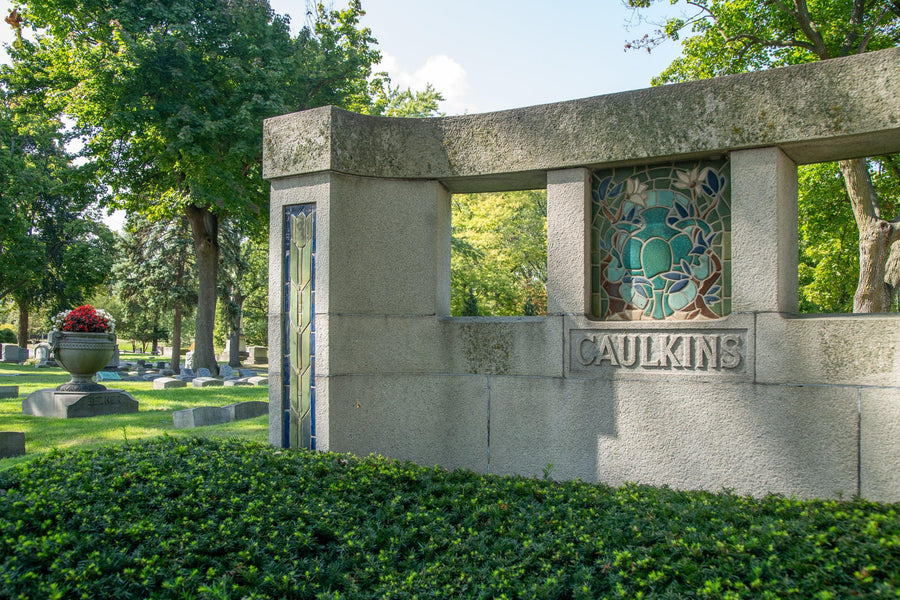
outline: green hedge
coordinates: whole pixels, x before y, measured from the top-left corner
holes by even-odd
[[[289,451],[234,441],[164,438],[91,451],[56,452],[0,473],[0,598],[21,598],[485,598],[896,598],[900,587],[900,521],[896,506],[860,501],[799,501],[775,496],[757,500],[726,493],[682,492],[635,485],[620,488],[452,472],[383,459]]]
[[[0,325],[0,343],[17,343],[17,329],[12,325],[8,324]]]

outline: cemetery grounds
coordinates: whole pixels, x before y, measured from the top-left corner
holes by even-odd
[[[268,416],[193,429],[175,429],[172,415],[174,411],[202,406],[218,406],[247,401],[268,401],[268,388],[264,386],[246,386],[195,388],[190,387],[154,391],[152,381],[112,381],[103,383],[110,389],[122,389],[131,394],[140,403],[139,413],[108,415],[87,418],[65,419],[32,416],[22,414],[22,400],[31,393],[40,389],[55,387],[69,380],[69,374],[61,368],[37,368],[31,365],[0,363],[0,385],[19,386],[18,398],[0,398],[0,431],[24,431],[26,438],[26,456],[0,459],[0,471],[28,461],[53,449],[94,448],[102,445],[115,444],[167,435],[175,437],[185,436],[233,438],[265,442],[268,438]],[[132,360],[138,358],[159,359],[148,355],[134,355],[122,353],[121,361]],[[255,366],[255,370],[265,375],[266,367]]]

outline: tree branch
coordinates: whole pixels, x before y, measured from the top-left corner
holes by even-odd
[[[811,18],[807,7],[806,0],[793,0],[797,10],[795,15],[800,26],[807,38],[814,46],[814,51],[820,59],[825,60],[831,58],[826,47],[822,37]]]

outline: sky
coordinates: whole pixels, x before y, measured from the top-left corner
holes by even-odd
[[[361,23],[371,29],[383,58],[378,70],[388,71],[394,85],[417,90],[431,82],[445,98],[439,109],[447,115],[480,113],[567,100],[648,87],[652,77],[664,69],[679,52],[678,44],[668,43],[650,53],[624,50],[625,43],[653,30],[653,25],[635,23],[629,27],[630,13],[621,0],[559,0],[538,2],[533,0],[455,0],[451,2],[422,0],[361,0],[366,14]],[[296,32],[305,22],[306,0],[269,0],[276,13],[291,15],[292,29]],[[0,43],[12,42],[12,29],[0,20]],[[9,0],[0,0],[4,18],[14,4]],[[325,0],[337,8],[345,8],[347,0]],[[670,10],[666,1],[661,9]]]
[[[383,59],[375,70],[388,72],[394,85],[420,91],[429,82],[446,98],[438,107],[446,115],[473,114],[569,100],[648,87],[652,77],[661,72],[679,53],[679,45],[669,42],[649,53],[645,51],[625,51],[625,44],[655,29],[651,24],[635,22],[622,0],[543,0],[458,0],[448,1],[411,0],[361,0],[366,13],[360,22],[371,30]],[[289,15],[294,33],[305,24],[306,0],[269,0],[276,13]],[[13,30],[0,20],[0,44],[12,42]],[[4,18],[14,4],[9,0],[0,0]],[[121,229],[122,213],[108,222],[112,228]],[[334,9],[347,7],[347,0],[333,0]],[[6,52],[0,52],[0,60],[6,61]],[[670,11],[667,1],[659,8]]]

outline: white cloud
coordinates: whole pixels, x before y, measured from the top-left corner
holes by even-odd
[[[444,96],[444,101],[440,103],[439,110],[451,115],[476,112],[476,107],[466,99],[470,89],[465,68],[453,59],[445,55],[436,55],[428,57],[423,65],[414,71],[409,70],[399,63],[397,59],[388,53],[382,52],[382,60],[374,71],[386,71],[391,78],[393,85],[415,90],[423,90],[429,83]]]

